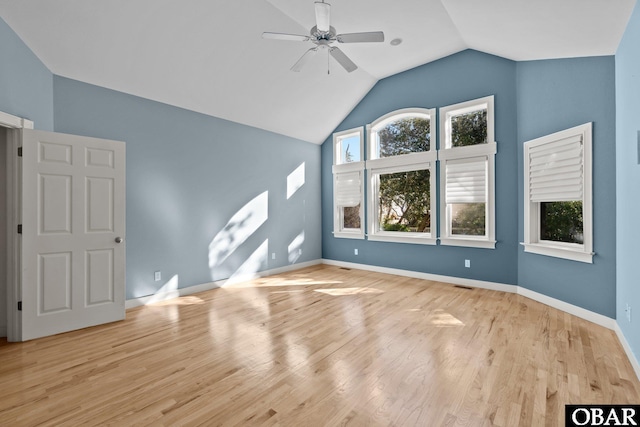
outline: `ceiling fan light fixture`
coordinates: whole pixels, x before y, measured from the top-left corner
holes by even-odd
[[[330,31],[330,4],[326,3],[322,1],[315,1],[315,9],[317,28],[319,32],[326,33]]]

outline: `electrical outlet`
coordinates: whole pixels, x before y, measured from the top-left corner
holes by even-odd
[[[275,260],[276,258],[276,253],[274,253],[276,252],[272,253],[272,260]]]
[[[154,274],[154,280],[156,281],[160,281],[161,279],[161,271],[155,271]]]
[[[626,310],[625,308],[626,315],[628,322],[631,322],[631,306],[628,304],[626,304]]]
[[[465,262],[465,266],[466,268],[470,268],[470,260],[466,259]]]
[[[358,249],[356,249],[358,248],[354,249],[354,255],[356,255],[357,257],[358,253]]]

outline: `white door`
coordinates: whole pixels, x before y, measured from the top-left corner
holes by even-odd
[[[22,340],[26,340],[124,319],[125,313],[125,144],[121,142],[23,129],[22,134],[22,187],[21,318]]]

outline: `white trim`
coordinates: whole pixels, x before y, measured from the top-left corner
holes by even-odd
[[[368,138],[368,148],[367,159],[370,160],[380,159],[379,155],[378,138],[373,136],[380,128],[385,126],[391,122],[407,118],[414,117],[428,118],[430,122],[430,134],[431,136],[429,150],[426,152],[436,152],[436,132],[433,124],[437,124],[436,117],[436,109],[412,107],[392,111],[378,118],[366,126],[366,130]]]
[[[24,128],[29,129],[33,129],[34,125],[34,122],[30,120],[22,118],[0,111],[0,127],[3,127],[15,129],[19,129]]]
[[[467,247],[478,248],[495,249],[496,241],[494,240],[486,240],[486,238],[480,239],[474,239],[470,237],[462,238],[451,237],[447,238],[440,238],[440,244],[444,246],[450,246]]]
[[[517,285],[512,285],[450,276],[439,275],[408,270],[399,269],[361,264],[325,259],[321,259],[323,264],[335,266],[395,275],[452,284],[505,292],[512,293],[516,293]]]
[[[562,311],[612,330],[614,329],[616,323],[615,319],[608,317],[574,305],[519,286],[518,287],[518,294]]]
[[[364,127],[359,127],[333,133],[333,164],[332,168],[333,182],[333,234],[334,238],[364,239],[365,233],[364,197],[365,163],[364,140]],[[355,229],[343,228],[344,223],[343,218],[344,207],[336,204],[336,183],[339,173],[359,172],[360,180],[360,228]],[[343,138],[357,136],[359,139],[360,160],[346,163],[340,163],[340,154],[336,148]]]
[[[616,320],[611,318],[542,294],[519,286],[486,281],[425,273],[399,269],[325,259],[318,259],[307,262],[259,272],[242,277],[239,281],[249,280],[292,271],[320,264],[342,267],[427,280],[448,284],[459,285],[517,294],[612,330],[615,332],[636,374],[640,381],[640,365]],[[136,298],[127,300],[125,306],[129,309],[147,304],[171,299],[181,296],[199,293],[221,287],[229,280],[227,279],[179,289],[176,291]]]
[[[129,299],[125,301],[125,308],[129,309],[149,304],[172,299],[187,295],[191,295],[221,287],[229,281],[229,279],[224,279],[218,281],[205,283],[175,290],[146,296]],[[284,273],[320,264],[323,262],[320,259],[286,266],[254,273],[250,273],[237,277],[233,277],[233,283],[237,283],[263,277]]]
[[[494,106],[494,95],[485,97],[456,104],[443,107],[440,108],[440,152],[456,148],[467,148],[465,147],[450,147],[451,121],[451,117],[485,109],[487,110],[487,142],[495,141]]]
[[[561,258],[588,263],[593,263],[593,206],[592,179],[592,121],[582,125],[530,140],[523,143],[524,207],[523,215],[524,219],[524,252]],[[540,220],[539,215],[540,203],[531,201],[529,179],[530,161],[529,150],[533,147],[545,144],[552,144],[575,136],[581,136],[583,145],[583,183],[582,194],[583,226],[584,244],[562,244],[558,242],[547,242],[540,239]]]
[[[20,264],[21,246],[21,240],[15,231],[17,224],[21,222],[21,204],[19,187],[21,180],[21,164],[17,155],[17,150],[21,140],[19,129],[34,129],[33,121],[0,111],[0,126],[14,130],[7,132],[7,226],[8,230],[7,265],[7,275],[6,279],[7,287],[7,325],[3,335],[11,342],[21,341],[21,316],[17,309],[17,303],[21,298],[20,294],[21,272]]]
[[[435,281],[452,284],[499,291],[518,294],[567,313],[599,325],[611,330],[614,330],[617,324],[614,319],[571,304],[536,292],[519,286],[492,282],[426,273],[376,266],[323,259],[323,264],[389,274]]]
[[[524,247],[524,252],[561,258],[586,263],[593,263],[593,257],[594,253],[586,253],[581,250],[577,250],[569,247],[566,248],[555,245],[551,243],[547,245],[539,243],[521,243]]]
[[[495,249],[495,236],[496,232],[495,215],[495,155],[497,151],[497,142],[491,142],[487,144],[439,150],[440,170],[440,226],[439,231],[441,245]],[[446,178],[447,166],[447,161],[454,161],[460,159],[478,160],[484,157],[486,161],[487,179],[487,186],[485,212],[485,235],[477,237],[469,236],[455,236],[451,234],[451,214],[449,206],[446,202],[446,190],[447,182]]]
[[[333,165],[345,165],[350,163],[340,163],[339,154],[336,148],[337,144],[348,137],[355,136],[357,135],[359,138],[360,148],[360,159],[355,162],[360,162],[365,160],[364,145],[364,129],[361,125],[360,127],[355,128],[333,133]]]
[[[633,352],[622,331],[618,323],[616,321],[615,325],[614,330],[617,336],[620,341],[625,352],[638,378],[640,381],[640,363]]]
[[[392,242],[414,244],[437,245],[437,238],[433,237],[431,233],[404,232],[382,231],[375,232],[377,233],[367,235],[367,240],[372,241]]]

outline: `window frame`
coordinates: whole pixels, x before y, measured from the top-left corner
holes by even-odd
[[[366,162],[366,168],[368,176],[367,207],[367,218],[368,240],[404,243],[435,245],[437,241],[436,233],[437,215],[436,171],[437,151],[435,146],[437,122],[436,115],[436,109],[416,108],[406,108],[393,111],[384,115],[367,125],[368,145],[368,154]],[[429,170],[430,208],[431,216],[430,233],[390,231],[380,230],[377,213],[379,208],[379,177],[383,174],[417,171],[418,170]],[[373,134],[380,128],[391,122],[417,116],[429,117],[431,141],[428,151],[411,153],[391,157],[379,158],[378,138]]]
[[[560,258],[587,263],[593,263],[593,205],[592,182],[592,122],[524,142],[523,147],[524,166],[523,170],[524,178],[524,240],[523,244],[525,252]],[[531,201],[529,179],[530,167],[530,151],[532,147],[548,144],[553,144],[580,135],[582,143],[582,168],[583,173],[582,192],[583,244],[541,240],[540,235],[540,202]]]
[[[333,182],[333,210],[334,222],[333,235],[337,238],[364,239],[365,235],[365,218],[364,211],[365,207],[364,194],[364,186],[365,178],[364,171],[365,167],[364,154],[364,127],[359,127],[333,133],[333,164],[332,168]],[[360,184],[360,207],[359,211],[360,221],[360,228],[342,228],[344,215],[343,207],[337,205],[336,188],[337,179],[340,174],[354,173],[352,172],[359,172]],[[360,150],[360,161],[345,163],[340,163],[340,158],[341,152],[337,148],[342,140],[355,135],[359,136]]]
[[[494,95],[439,108],[440,138],[440,147],[438,151],[439,166],[440,195],[439,241],[441,245],[495,249],[496,242],[495,235],[495,156],[497,152],[497,144],[495,140],[495,124]],[[451,209],[447,203],[446,180],[447,161],[453,160],[470,160],[475,158],[486,159],[487,170],[486,183],[485,222],[485,235],[481,236],[463,235],[451,235]],[[487,109],[487,143],[461,147],[451,147],[451,117],[483,109]]]

